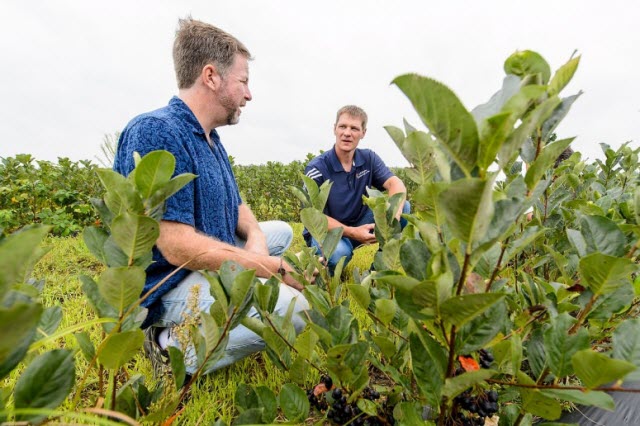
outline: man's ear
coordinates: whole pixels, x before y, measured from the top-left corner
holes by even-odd
[[[364,138],[366,134],[367,128],[363,128],[363,131],[362,138]]]
[[[222,79],[215,65],[211,64],[208,64],[203,67],[200,78],[201,78],[203,84],[208,87],[215,91],[216,91],[221,87]]]

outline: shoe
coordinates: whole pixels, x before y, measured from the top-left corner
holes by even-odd
[[[158,342],[158,336],[164,328],[151,326],[144,330],[145,339],[143,344],[144,352],[150,360],[154,371],[154,378],[158,378],[164,376],[166,376],[171,373],[170,360],[168,351],[161,348]]]
[[[158,342],[158,336],[165,328],[151,326],[144,330],[145,339],[143,344],[144,352],[150,360],[153,368],[154,379],[165,378],[172,375],[169,352],[165,349],[162,348]],[[191,381],[192,376],[188,373],[186,373],[182,386],[184,386]]]

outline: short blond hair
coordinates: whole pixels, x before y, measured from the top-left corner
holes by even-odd
[[[223,78],[234,62],[236,54],[241,54],[250,60],[251,56],[246,47],[233,36],[214,26],[188,17],[179,20],[173,47],[173,57],[178,89],[187,89],[193,85],[202,71],[203,67],[212,63]]]
[[[361,108],[357,106],[353,105],[346,105],[339,109],[336,116],[336,120],[334,126],[337,125],[341,115],[347,114],[353,117],[359,118],[362,120],[362,124],[363,130],[366,129],[368,117],[365,111]]]

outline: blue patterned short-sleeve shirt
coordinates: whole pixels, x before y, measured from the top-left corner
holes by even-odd
[[[126,176],[132,171],[135,165],[133,153],[136,152],[143,156],[154,150],[167,150],[176,158],[176,168],[174,174],[193,173],[198,177],[167,200],[163,220],[179,222],[192,226],[200,232],[230,244],[235,244],[235,234],[238,221],[238,206],[242,202],[227,154],[216,131],[212,131],[210,135],[213,144],[209,145],[202,127],[188,106],[178,98],[174,96],[166,107],[138,116],[129,123],[121,134],[115,159],[113,169]],[[176,286],[190,271],[181,270],[166,282],[147,299],[143,305],[150,309],[145,325],[152,324],[158,318],[161,297]],[[147,269],[147,278],[144,293],[177,268],[167,261],[154,246],[153,253],[153,262]]]

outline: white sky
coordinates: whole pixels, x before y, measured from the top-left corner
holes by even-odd
[[[375,149],[390,166],[407,164],[382,127],[389,124],[401,127],[403,117],[423,128],[406,97],[389,81],[403,73],[414,72],[440,80],[454,90],[469,110],[488,99],[501,86],[503,61],[518,48],[539,51],[555,71],[577,49],[582,58],[577,74],[562,95],[585,91],[557,131],[559,138],[578,136],[572,147],[591,159],[602,157],[599,141],[616,147],[631,139],[636,147],[640,136],[640,3],[635,1],[539,0],[434,1],[328,0],[314,2],[295,0],[233,0],[223,1],[113,0],[103,2],[75,0],[44,1],[1,0],[0,13],[0,158],[28,152],[38,159],[96,159],[104,135],[122,129],[133,116],[163,106],[177,92],[170,52],[178,18],[189,15],[225,29],[244,42],[256,59],[250,63],[252,101],[245,107],[239,125],[219,129],[227,151],[241,164],[302,160],[307,153],[329,149],[333,142],[332,127],[336,110],[346,103],[362,106],[370,116],[368,133],[360,146]]]

